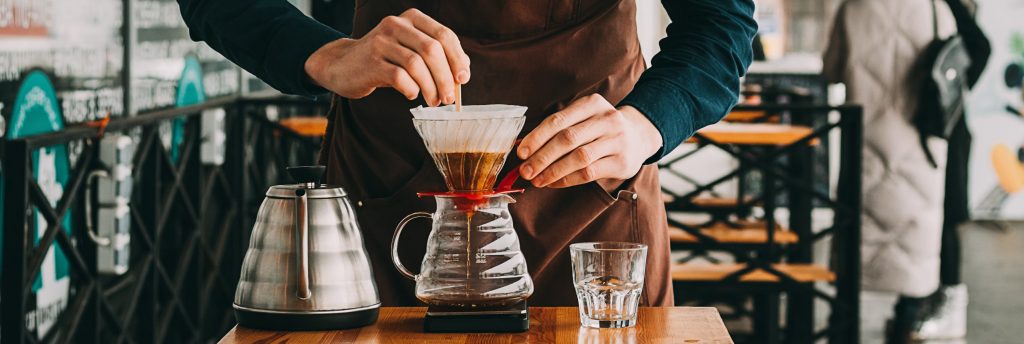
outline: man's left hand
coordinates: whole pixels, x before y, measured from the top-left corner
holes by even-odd
[[[533,186],[562,188],[582,184],[601,179],[629,179],[636,175],[645,161],[662,147],[662,137],[656,127],[637,109],[627,106],[617,109],[599,94],[594,94],[575,101],[564,109],[550,116],[524,138],[516,153],[525,161],[520,168],[522,178],[532,181]]]

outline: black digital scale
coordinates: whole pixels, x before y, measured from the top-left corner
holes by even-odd
[[[510,306],[490,308],[467,309],[460,307],[428,306],[424,322],[424,331],[431,333],[500,333],[523,332],[529,330],[529,315],[527,302],[524,300]]]

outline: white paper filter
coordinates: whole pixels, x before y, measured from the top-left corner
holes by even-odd
[[[526,107],[507,105],[473,105],[463,107],[463,112],[454,112],[454,106],[431,108],[418,107],[410,110],[414,116],[414,126],[423,139],[427,148],[432,154],[454,152],[509,152],[513,145],[525,122]]]
[[[499,118],[511,118],[524,116],[528,107],[521,106],[498,104],[492,104],[490,105],[464,105],[461,112],[455,112],[455,105],[448,105],[440,107],[425,107],[421,106],[410,110],[415,119],[438,120],[488,119]]]

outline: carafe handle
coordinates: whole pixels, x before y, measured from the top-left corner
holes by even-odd
[[[308,206],[307,190],[300,188],[295,191],[295,205],[294,224],[296,252],[296,263],[297,281],[296,285],[297,293],[297,297],[302,300],[310,299],[311,295],[309,276],[309,251]]]
[[[398,254],[398,245],[401,234],[405,226],[414,219],[421,218],[432,218],[433,214],[425,212],[417,212],[409,215],[402,219],[398,225],[394,234],[391,245],[391,256],[393,263],[402,275],[412,280],[416,280],[417,275],[409,271],[402,263]]]

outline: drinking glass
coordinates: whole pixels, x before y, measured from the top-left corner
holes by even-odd
[[[642,244],[615,242],[592,242],[571,244],[570,251],[575,289],[578,300],[581,324],[586,327],[597,328],[614,328],[631,327],[635,325],[638,305],[644,282],[647,252],[647,246]]]

